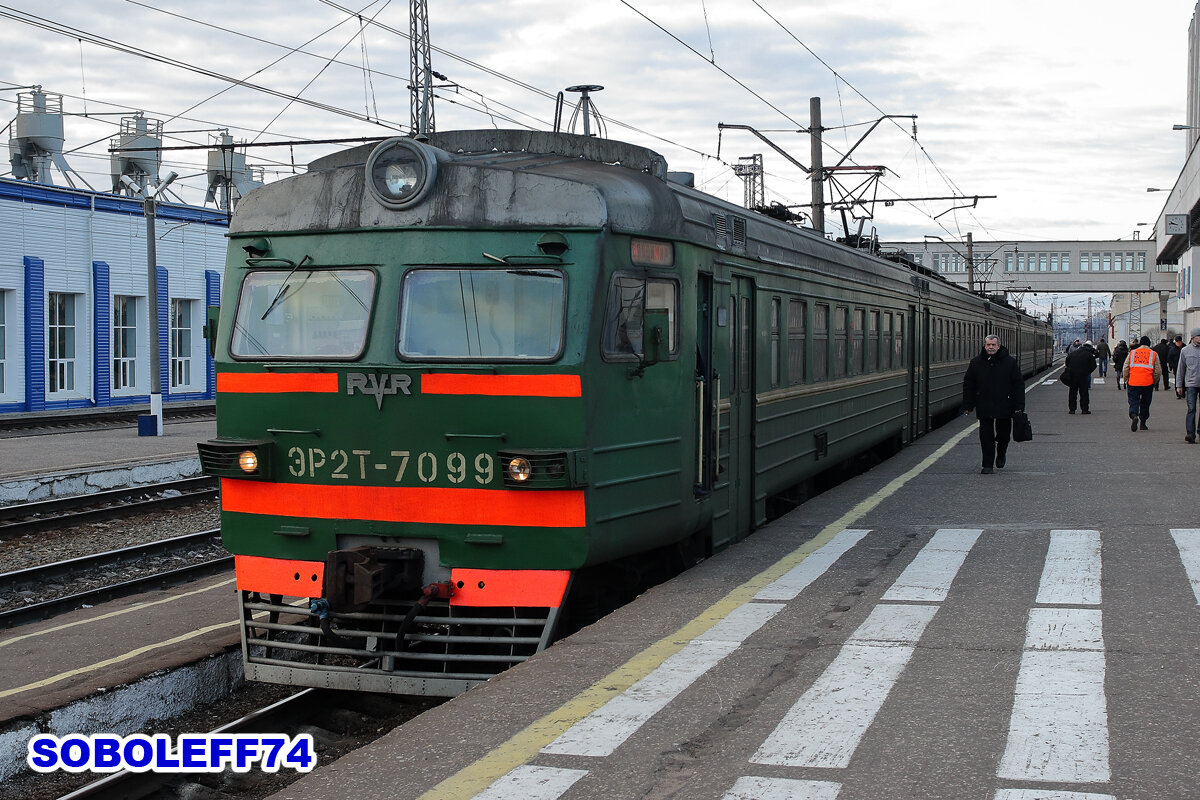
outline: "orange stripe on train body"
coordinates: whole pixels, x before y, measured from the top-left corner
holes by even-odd
[[[216,389],[218,393],[338,393],[338,374],[330,372],[314,373],[226,373],[217,373],[216,380]]]
[[[390,522],[537,527],[584,527],[586,523],[584,490],[506,490],[422,487],[339,486],[279,483],[223,478],[221,492],[223,511],[325,519],[349,519]]]
[[[321,597],[323,590],[324,562],[292,560],[243,555],[235,555],[235,573],[238,590],[298,597]]]
[[[560,607],[567,590],[570,574],[568,570],[505,570],[452,568],[451,581],[454,586],[454,592],[449,601],[450,606],[489,607]]]
[[[421,394],[549,397],[582,397],[581,376],[572,374],[533,374],[525,375],[503,374],[475,374],[432,373],[421,376]]]

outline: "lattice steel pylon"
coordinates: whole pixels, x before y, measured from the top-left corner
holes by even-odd
[[[762,208],[765,204],[765,190],[764,186],[762,154],[755,154],[750,156],[740,157],[737,164],[733,165],[733,169],[736,175],[743,178],[745,186],[744,205],[747,209]]]
[[[433,83],[427,4],[426,0],[410,0],[410,78],[411,106],[411,127],[413,136],[429,134],[435,131],[435,124],[432,87]]]

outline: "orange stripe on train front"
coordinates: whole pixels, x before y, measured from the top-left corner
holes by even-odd
[[[239,590],[299,597],[322,597],[324,562],[319,562],[281,559],[242,555],[235,555],[236,584]]]
[[[218,393],[338,393],[338,373],[218,373],[216,377],[216,389]]]
[[[505,490],[410,487],[340,486],[277,483],[223,478],[221,491],[223,511],[327,519],[348,519],[391,522],[536,527],[583,527],[586,523],[584,490]]]
[[[494,607],[560,607],[567,588],[570,572],[565,570],[497,570],[456,568],[451,570],[451,581],[455,588],[449,602],[451,606]]]
[[[580,375],[560,374],[514,375],[432,373],[421,376],[421,394],[549,397],[582,397]]]

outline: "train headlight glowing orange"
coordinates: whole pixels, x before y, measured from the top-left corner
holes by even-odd
[[[517,482],[523,482],[528,480],[532,475],[532,467],[530,463],[526,458],[517,456],[511,459],[508,463],[506,468],[510,480]]]
[[[238,458],[239,467],[246,473],[253,473],[257,471],[259,466],[259,462],[257,454],[252,450],[242,451]]]

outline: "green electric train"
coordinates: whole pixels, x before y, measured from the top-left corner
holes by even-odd
[[[199,446],[204,471],[221,478],[223,539],[235,558],[246,675],[259,681],[411,694],[453,695],[538,652],[566,622],[591,619],[637,587],[742,539],[776,510],[793,504],[829,468],[911,442],[959,407],[963,372],[987,333],[996,332],[1030,375],[1052,359],[1049,327],[1004,304],[963,290],[915,264],[884,259],[698,192],[651,150],[579,135],[491,130],[440,133],[353,148],[316,161],[305,174],[262,187],[244,198],[232,221],[223,300],[215,341],[218,437]]]

